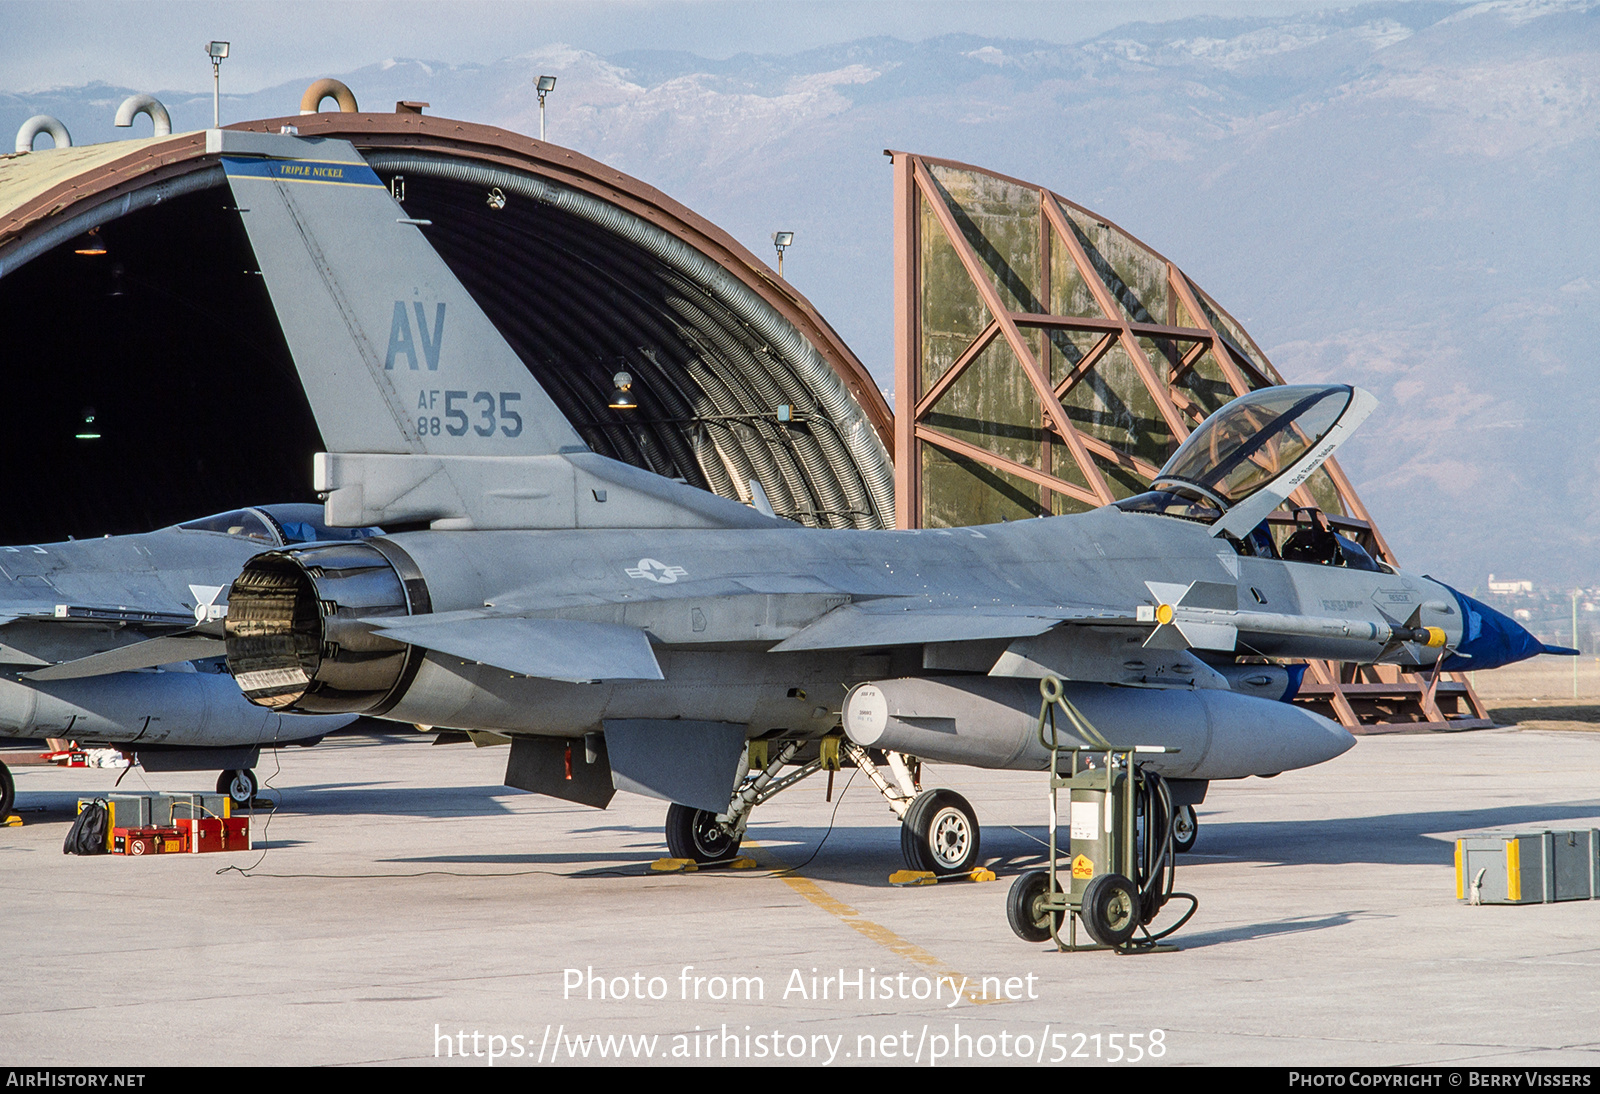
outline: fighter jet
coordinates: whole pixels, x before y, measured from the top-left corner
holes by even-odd
[[[354,540],[377,529],[327,529],[316,505],[284,504],[225,512],[146,534],[0,548],[0,738],[60,738],[84,746],[107,745],[133,755],[148,770],[219,770],[218,790],[246,802],[256,793],[255,766],[262,744],[310,743],[354,719],[354,715],[300,716],[267,711],[245,702],[223,668],[220,636],[228,583],[252,554],[311,541]],[[15,780],[0,762],[0,817],[10,812]]]
[[[1049,761],[1034,732],[1039,676],[1061,677],[1073,702],[1111,744],[1176,749],[1151,759],[1191,814],[1210,780],[1273,774],[1340,755],[1354,740],[1341,726],[1289,701],[1299,680],[1285,657],[1482,669],[1551,650],[1502,615],[1439,582],[1380,564],[1311,515],[1280,549],[1262,525],[1373,409],[1373,397],[1343,385],[1273,387],[1244,396],[1215,413],[1180,446],[1148,492],[1085,514],[982,527],[902,531],[815,531],[592,453],[350,145],[256,136],[223,164],[329,453],[318,455],[314,474],[330,526],[427,521],[429,528],[346,543],[284,548],[254,556],[233,583],[226,629],[227,666],[250,701],[278,711],[367,714],[510,736],[507,784],[601,807],[621,788],[669,800],[666,839],[674,855],[711,863],[736,852],[754,806],[813,771],[853,760],[902,818],[902,847],[912,868],[958,873],[977,862],[980,828],[971,805],[949,790],[919,790],[916,760],[1039,770]]]

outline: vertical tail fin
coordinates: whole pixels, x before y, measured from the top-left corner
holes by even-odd
[[[423,224],[410,219],[349,142],[224,132],[221,160],[326,447],[332,452],[418,454],[441,456],[534,456],[587,447],[423,235]],[[230,145],[248,150],[249,156],[229,156]]]

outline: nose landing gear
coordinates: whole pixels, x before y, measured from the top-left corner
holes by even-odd
[[[252,770],[246,769],[221,771],[216,786],[216,792],[227,795],[235,806],[248,807],[254,800],[258,787],[257,778]]]

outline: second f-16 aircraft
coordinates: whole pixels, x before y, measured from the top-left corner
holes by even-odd
[[[1314,519],[1279,548],[1262,524],[1372,410],[1372,397],[1350,386],[1277,386],[1245,395],[1213,415],[1177,450],[1148,492],[1088,513],[981,527],[899,531],[815,531],[592,453],[386,189],[348,143],[261,136],[222,161],[328,450],[314,469],[329,525],[426,524],[421,529],[347,543],[288,547],[254,556],[232,584],[225,643],[228,670],[250,701],[283,712],[366,714],[511,737],[507,784],[603,807],[618,788],[669,800],[667,843],[679,857],[715,862],[735,853],[754,805],[845,753],[875,782],[902,820],[905,855],[914,868],[956,873],[976,863],[980,830],[971,806],[950,791],[917,791],[916,760],[1038,770],[1049,762],[1034,733],[1041,676],[1061,677],[1071,700],[1113,745],[1175,748],[1150,763],[1171,781],[1179,805],[1198,803],[1209,780],[1271,774],[1328,760],[1354,744],[1343,727],[1288,701],[1299,681],[1288,657],[1483,669],[1548,650],[1514,622],[1439,582],[1385,566]]]
[[[257,784],[252,769],[263,745],[311,742],[354,719],[352,715],[313,717],[278,714],[244,703],[218,660],[221,645],[206,632],[220,634],[228,581],[252,554],[314,540],[349,540],[377,530],[326,529],[315,505],[283,504],[228,511],[149,533],[36,545],[0,547],[0,738],[57,738],[84,746],[104,745],[132,754],[149,770],[222,770],[218,788],[243,803],[252,797]],[[14,789],[9,771],[0,761],[0,817],[10,811]]]

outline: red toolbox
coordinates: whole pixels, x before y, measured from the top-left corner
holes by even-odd
[[[218,817],[178,818],[174,823],[184,836],[185,850],[196,853],[250,849],[249,817],[245,816],[222,818]]]
[[[113,828],[112,833],[113,853],[132,855],[179,853],[188,850],[186,833],[176,827],[142,826],[130,828]]]

